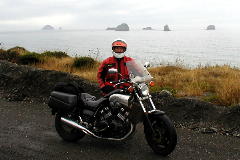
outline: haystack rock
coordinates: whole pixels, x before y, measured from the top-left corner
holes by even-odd
[[[50,25],[46,25],[41,29],[44,30],[54,30],[54,27]]]
[[[170,31],[169,26],[167,25],[164,26],[164,31]]]
[[[215,28],[216,30],[215,25],[211,25],[207,26],[207,29],[205,30],[215,30]]]
[[[129,31],[129,27],[126,23],[122,23],[122,24],[117,26],[115,30],[118,31]]]

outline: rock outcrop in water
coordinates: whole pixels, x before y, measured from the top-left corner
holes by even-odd
[[[164,27],[164,31],[172,31],[170,30],[168,25],[165,25]]]
[[[114,27],[109,27],[105,30],[116,30],[116,28]]]
[[[215,25],[211,25],[207,26],[207,29],[205,30],[215,30],[215,28],[216,30]]]
[[[115,30],[118,31],[129,31],[129,26],[125,23],[121,23],[123,24],[118,25]]]
[[[41,29],[44,30],[54,30],[54,27],[50,25],[46,25]]]
[[[116,27],[110,27],[106,28],[106,30],[110,30],[121,31],[129,31],[129,26],[125,23],[123,23],[121,24]]]
[[[153,30],[152,27],[146,27],[144,28],[142,29],[144,30]]]

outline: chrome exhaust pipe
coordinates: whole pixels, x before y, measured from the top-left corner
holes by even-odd
[[[100,137],[96,135],[90,131],[86,128],[73,121],[69,120],[65,118],[61,117],[61,121],[68,125],[69,125],[84,132],[85,134],[93,136],[93,137],[101,139],[114,140],[118,141],[126,139],[133,131],[133,126],[131,123],[131,128],[129,132],[122,138],[116,139],[118,138],[106,138]]]
[[[86,134],[94,136],[94,134],[90,131],[84,127],[75,122],[62,117],[61,116],[61,121],[68,125],[69,125],[82,131]]]

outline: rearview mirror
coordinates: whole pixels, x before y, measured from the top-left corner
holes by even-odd
[[[150,67],[150,63],[149,62],[145,62],[144,67],[146,68]]]

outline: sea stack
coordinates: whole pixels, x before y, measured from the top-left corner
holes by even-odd
[[[215,28],[216,30],[215,25],[211,25],[207,26],[207,29],[205,30],[215,30]]]
[[[167,25],[164,26],[164,31],[170,31],[169,26]]]
[[[119,25],[114,29],[117,31],[129,31],[129,26],[125,23],[123,23]]]
[[[44,30],[54,30],[54,26],[53,28],[51,25],[46,25],[41,29]]]

